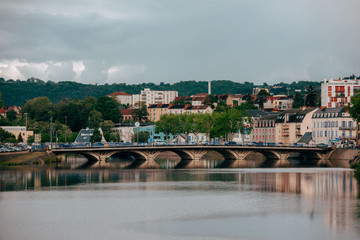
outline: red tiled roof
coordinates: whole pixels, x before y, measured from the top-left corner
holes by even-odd
[[[132,95],[124,92],[114,92],[110,94],[107,95],[110,96],[114,96],[123,95],[130,96]]]
[[[120,109],[121,114],[124,115],[132,115],[132,113],[133,109]]]

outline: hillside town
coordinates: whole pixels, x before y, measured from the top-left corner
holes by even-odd
[[[118,142],[140,142],[134,136],[147,131],[147,139],[142,139],[141,142],[153,142],[160,144],[167,142],[200,144],[233,142],[234,144],[251,145],[286,145],[309,146],[321,144],[339,148],[353,148],[359,145],[359,135],[358,124],[350,115],[349,110],[351,98],[360,92],[360,79],[336,79],[324,80],[321,84],[321,107],[303,105],[298,108],[294,108],[294,96],[280,95],[274,95],[266,88],[255,87],[251,94],[225,94],[221,95],[211,94],[211,82],[208,83],[208,93],[199,93],[189,96],[179,96],[177,91],[157,91],[146,88],[138,94],[130,94],[123,92],[113,92],[106,96],[118,101],[121,118],[111,126],[111,132],[118,135]],[[243,105],[247,118],[243,118],[240,128],[230,134],[214,137],[204,132],[191,132],[185,133],[181,128],[181,117],[193,114],[212,114],[222,107],[226,109],[238,108]],[[44,142],[39,134],[27,129],[27,113],[23,112],[20,106],[12,106],[7,108],[1,107],[0,113],[3,118],[15,119],[19,117],[25,117],[25,126],[1,126],[2,129],[14,135],[20,141],[26,143],[31,137],[36,144]],[[159,131],[158,124],[164,115],[175,115],[180,116],[178,121],[169,134]],[[74,142],[80,143],[89,142],[94,130],[81,129]],[[102,137],[101,142],[113,141]],[[142,110],[142,115],[134,114]],[[90,135],[84,138],[78,137],[82,135]]]

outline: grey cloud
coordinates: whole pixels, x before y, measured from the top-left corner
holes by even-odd
[[[93,0],[82,6],[81,1],[59,2],[36,0],[33,5],[24,0],[17,9],[12,1],[6,1],[0,8],[0,33],[5,37],[0,39],[0,56],[5,62],[17,59],[33,63],[63,62],[67,64],[63,74],[53,69],[53,77],[58,79],[75,77],[70,65],[70,61],[84,61],[85,69],[81,76],[81,81],[94,83],[115,82],[172,82],[191,79],[201,80],[218,79],[230,79],[236,81],[252,81],[256,83],[301,80],[322,80],[324,76],[335,77],[342,75],[359,74],[360,50],[357,46],[360,41],[360,30],[357,25],[360,20],[360,15],[355,13],[360,6],[357,0],[335,0],[330,3],[324,0],[314,1],[306,0],[293,2],[282,0],[272,1],[264,0],[256,1],[218,0],[176,1],[162,0],[106,1],[102,5]],[[41,73],[23,67],[18,69],[26,78]],[[108,70],[112,67],[120,69],[108,76]],[[333,59],[330,65],[327,59]]]

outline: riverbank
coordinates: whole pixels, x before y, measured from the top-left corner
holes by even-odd
[[[18,166],[22,165],[33,166],[40,166],[53,161],[51,156],[46,152],[19,152],[21,153],[5,154],[0,154],[0,166]]]
[[[360,182],[360,154],[359,152],[357,156],[355,156],[353,160],[349,162],[350,164],[350,166],[353,170],[354,168],[354,175]]]

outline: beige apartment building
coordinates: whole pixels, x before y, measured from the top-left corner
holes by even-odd
[[[297,143],[300,139],[305,133],[311,133],[313,124],[312,119],[312,115],[318,108],[308,108],[306,109],[293,109],[285,111],[278,115],[275,122],[275,143],[279,144],[290,145]]]

